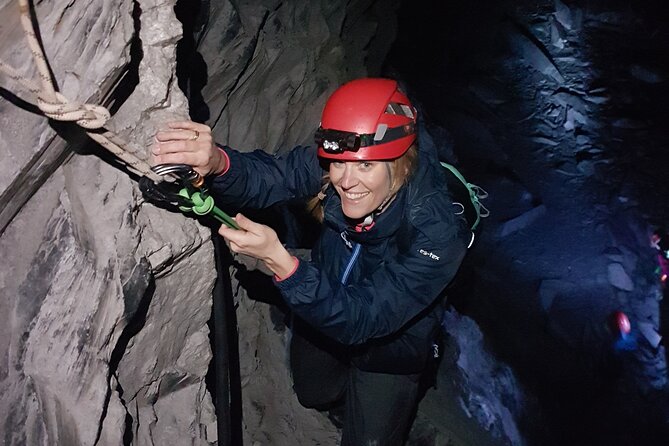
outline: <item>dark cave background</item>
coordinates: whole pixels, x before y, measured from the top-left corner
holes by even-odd
[[[667,306],[656,274],[655,252],[648,243],[651,230],[668,222],[666,101],[669,97],[669,35],[664,4],[658,1],[424,1],[403,1],[398,13],[399,31],[382,74],[400,79],[420,108],[424,134],[422,143],[435,143],[443,159],[455,163],[470,181],[484,188],[491,195],[485,202],[492,215],[483,221],[477,240],[448,296],[456,310],[475,319],[485,333],[485,342],[501,360],[511,365],[521,382],[535,398],[539,412],[527,413],[520,425],[530,445],[654,445],[667,444],[669,415],[665,347],[659,336],[667,333]],[[636,349],[617,352],[608,319],[615,310],[624,311],[631,320]]]

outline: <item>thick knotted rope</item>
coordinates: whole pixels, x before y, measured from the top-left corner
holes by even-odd
[[[110,113],[105,107],[91,104],[79,104],[70,102],[61,94],[57,92],[56,97],[58,102],[54,103],[48,102],[39,96],[37,99],[38,106],[45,116],[55,120],[75,122],[83,128],[91,130],[102,128],[111,117]]]
[[[46,117],[59,121],[74,122],[84,129],[88,136],[110,152],[133,170],[155,181],[161,181],[160,177],[152,171],[149,164],[135,156],[128,148],[128,144],[117,135],[105,129],[104,126],[111,117],[110,112],[103,106],[92,104],[80,104],[69,100],[63,95],[55,90],[46,58],[34,31],[31,18],[29,0],[18,0],[20,11],[21,24],[41,81],[41,87],[23,76],[14,68],[0,59],[0,71],[10,78],[19,83],[36,97],[37,106]]]

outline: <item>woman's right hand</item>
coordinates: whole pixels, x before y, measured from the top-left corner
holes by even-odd
[[[236,214],[235,220],[240,229],[232,229],[223,224],[219,229],[219,233],[228,241],[231,252],[249,256],[264,262],[268,269],[280,279],[290,276],[296,267],[298,260],[287,251],[280,241],[275,231],[268,226],[254,222],[241,214]]]
[[[153,164],[186,164],[192,166],[195,171],[204,176],[209,175],[218,175],[226,170],[226,158],[221,149],[216,146],[211,135],[211,129],[208,125],[187,121],[168,122],[168,129],[159,131],[155,136],[156,143],[151,148],[153,159]]]

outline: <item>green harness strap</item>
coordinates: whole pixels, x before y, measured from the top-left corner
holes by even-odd
[[[471,202],[475,209],[476,213],[476,217],[475,221],[471,226],[471,230],[474,231],[478,225],[482,216],[486,217],[488,213],[487,209],[480,203],[480,198],[484,198],[488,195],[477,186],[471,183],[469,183],[455,167],[445,162],[440,162],[441,166],[447,169],[457,178],[462,182],[463,186],[467,189]],[[479,189],[485,194],[481,196],[477,192]],[[481,216],[482,208],[484,213]]]

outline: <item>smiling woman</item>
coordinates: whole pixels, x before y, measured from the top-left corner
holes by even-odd
[[[341,197],[341,191],[337,190],[336,179],[343,174],[343,170],[347,164],[355,165],[356,163],[363,165],[357,170],[361,170],[361,176],[365,179],[360,181],[365,185],[370,181],[370,175],[365,175],[363,171],[369,171],[375,169],[374,165],[379,164],[384,165],[390,182],[390,184],[386,198],[380,201],[376,207],[370,206],[364,216],[357,216],[343,208],[343,213],[351,220],[359,220],[374,213],[378,214],[384,210],[387,205],[391,203],[395,195],[401,187],[407,183],[416,168],[418,160],[418,148],[415,143],[401,156],[391,161],[371,161],[357,162],[353,161],[347,162],[339,161],[326,163],[327,168],[321,181],[324,186],[324,190],[332,184],[335,188]],[[326,195],[322,192],[309,200],[306,207],[315,219],[322,223],[323,217],[321,202]],[[333,174],[333,169],[337,169],[340,173]],[[377,190],[380,194],[381,189]]]
[[[332,183],[340,197],[343,212],[345,216],[353,220],[360,220],[371,214],[385,202],[390,199],[392,179],[388,162],[378,161],[349,161],[345,162],[335,161],[330,164],[329,172]]]
[[[416,111],[393,79],[358,79],[338,88],[326,103],[315,139],[318,147],[297,147],[279,158],[260,151],[242,153],[228,147],[198,142],[208,140],[209,129],[179,123],[175,132],[158,135],[154,152],[164,163],[170,159],[191,160],[204,172],[210,172],[211,190],[221,204],[260,208],[296,198],[306,199],[318,193],[324,227],[312,253],[312,261],[298,260],[285,249],[274,230],[238,214],[236,218],[240,231],[221,226],[219,233],[228,240],[231,250],[258,258],[275,274],[274,282],[292,313],[291,366],[295,393],[303,406],[320,409],[336,406],[344,408],[342,445],[377,444],[402,445],[433,360],[433,350],[443,314],[441,292],[452,279],[463,258],[470,236],[466,221],[454,213],[444,174],[434,153],[421,152],[415,143]],[[200,139],[192,140],[193,130],[198,130]]]
[[[346,217],[357,223],[374,214],[382,212],[392,200],[399,189],[408,179],[414,168],[417,149],[413,144],[401,157],[391,161],[332,161],[329,166],[329,179],[339,195],[342,205],[342,211]]]

